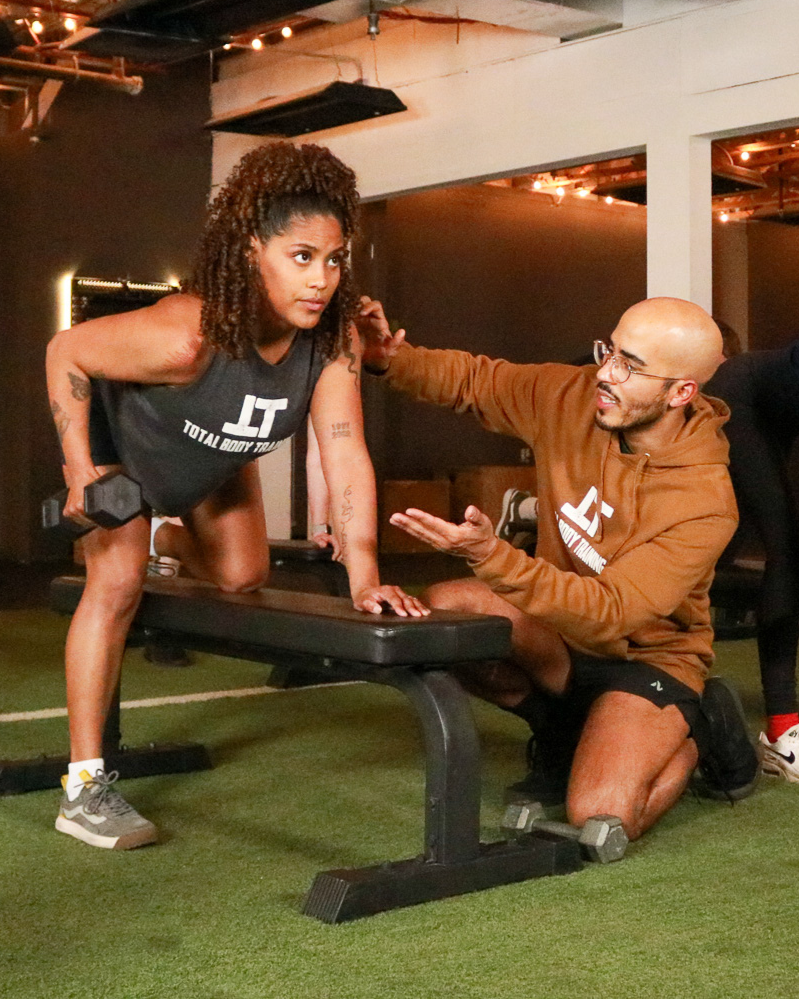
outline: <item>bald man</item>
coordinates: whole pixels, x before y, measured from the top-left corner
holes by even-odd
[[[363,299],[359,325],[366,341],[365,367],[415,398],[473,414],[488,429],[521,438],[534,449],[538,476],[539,536],[535,558],[495,537],[490,519],[471,506],[457,525],[413,509],[392,515],[392,523],[437,549],[468,559],[475,577],[434,585],[424,596],[431,607],[507,616],[513,623],[513,659],[458,671],[465,688],[526,720],[535,734],[530,774],[510,791],[549,804],[565,801],[569,821],[580,826],[593,814],[619,815],[630,838],[637,838],[677,801],[699,763],[699,785],[710,797],[740,798],[752,792],[759,766],[735,691],[719,678],[705,681],[713,659],[708,593],[715,563],[736,529],[737,511],[727,469],[726,406],[699,393],[722,359],[722,337],[710,316],[692,302],[655,297],[625,311],[608,342],[595,342],[596,367],[515,364],[459,352],[409,347],[403,330],[391,335],[379,302]]]

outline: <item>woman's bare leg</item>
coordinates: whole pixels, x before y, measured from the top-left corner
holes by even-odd
[[[72,761],[102,757],[102,736],[105,720],[118,679],[128,629],[139,604],[149,549],[149,521],[142,516],[113,531],[97,528],[84,537],[83,546],[86,559],[87,579],[83,594],[70,626],[66,647],[66,679]],[[103,467],[100,471],[111,471],[114,467]]]
[[[223,590],[233,592],[250,591],[264,585],[269,574],[269,550],[259,476],[256,466],[252,463],[245,466],[228,482],[183,517],[184,527],[168,523],[161,525],[156,536],[156,549],[159,554],[179,559],[193,576],[212,581]]]

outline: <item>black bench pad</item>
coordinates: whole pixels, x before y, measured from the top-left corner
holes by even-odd
[[[324,595],[266,589],[244,594],[225,594],[209,583],[181,578],[166,580],[148,580],[135,622],[138,627],[193,637],[198,648],[205,637],[216,646],[223,642],[380,666],[424,666],[502,658],[510,654],[510,622],[503,617],[436,611],[426,618],[401,618],[393,614],[373,615],[357,612],[348,599]],[[83,577],[58,577],[51,585],[51,607],[58,612],[72,613],[78,605],[85,581]]]

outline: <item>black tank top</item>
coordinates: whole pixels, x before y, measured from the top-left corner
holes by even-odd
[[[324,366],[312,331],[298,331],[287,355],[277,365],[264,361],[253,347],[243,359],[234,359],[223,352],[216,352],[207,370],[196,382],[185,386],[150,385],[123,381],[94,380],[93,391],[100,394],[110,427],[111,435],[125,471],[140,483],[146,502],[158,513],[180,516],[232,477],[243,465],[272,450],[295,433],[306,419],[313,390]]]

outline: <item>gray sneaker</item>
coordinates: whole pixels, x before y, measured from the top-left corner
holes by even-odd
[[[77,798],[70,801],[65,792],[62,798],[60,811],[55,826],[57,830],[72,836],[90,845],[107,849],[126,850],[155,842],[158,836],[156,827],[136,812],[112,786],[118,778],[118,772],[114,771],[109,774],[98,772],[93,779],[85,770],[81,775],[84,780],[84,786]]]
[[[499,539],[511,542],[517,532],[534,529],[537,520],[528,521],[521,517],[519,508],[524,500],[531,498],[532,493],[512,488],[505,491],[503,497],[501,515],[495,529],[495,534]]]

